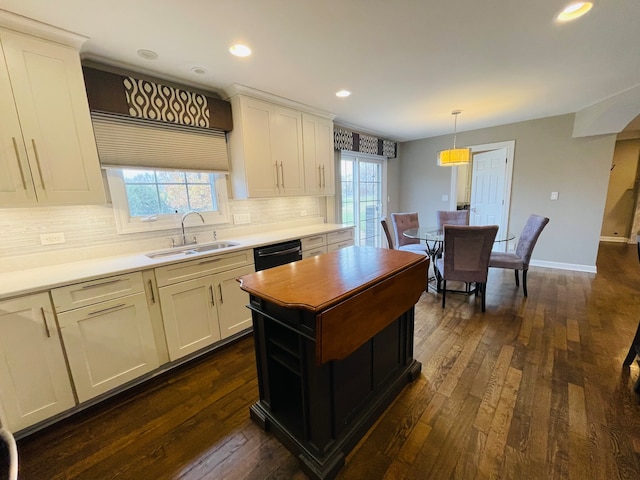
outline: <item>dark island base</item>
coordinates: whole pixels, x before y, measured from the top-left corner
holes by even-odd
[[[265,430],[273,433],[298,459],[302,469],[310,478],[320,480],[333,479],[344,464],[346,456],[407,384],[416,379],[421,372],[421,363],[413,359],[413,340],[414,312],[413,307],[343,360],[332,361],[319,366],[315,365],[315,341],[297,329],[294,324],[305,319],[273,315],[284,311],[263,301],[259,309],[257,299],[252,299],[252,305],[260,400],[250,407],[250,417]]]

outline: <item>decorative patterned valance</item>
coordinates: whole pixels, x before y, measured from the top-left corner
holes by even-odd
[[[151,78],[142,79],[128,73],[130,72],[114,73],[84,65],[83,71],[89,104],[91,111],[121,115],[127,117],[213,130],[231,131],[233,127],[230,103],[203,92],[195,92],[180,85],[170,86]]]
[[[352,151],[371,154],[384,156],[388,158],[396,158],[397,148],[396,142],[357,132],[336,126],[334,129],[334,149]]]
[[[208,99],[203,95],[131,77],[124,77],[123,82],[126,98],[129,108],[129,114],[133,117],[156,120],[183,125],[210,128]]]

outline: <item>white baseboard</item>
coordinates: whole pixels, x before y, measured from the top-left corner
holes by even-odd
[[[534,266],[557,269],[565,270],[569,270],[582,272],[593,273],[597,273],[597,269],[595,265],[588,265],[574,264],[555,262],[542,261],[530,260],[530,266]]]

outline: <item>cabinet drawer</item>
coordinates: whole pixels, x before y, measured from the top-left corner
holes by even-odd
[[[327,234],[327,243],[329,244],[341,242],[348,240],[353,240],[354,236],[354,232],[352,228],[335,232],[331,232]]]
[[[309,250],[303,250],[302,254],[303,258],[307,258],[327,253],[327,248],[326,246],[322,246]]]
[[[301,243],[303,252],[306,250],[314,249],[326,245],[326,236],[327,235],[323,234],[313,236],[301,238]]]
[[[342,242],[329,244],[327,248],[327,252],[332,252],[340,249],[354,245],[354,241],[352,240],[347,240]]]
[[[53,289],[51,292],[56,312],[60,313],[69,310],[94,304],[100,302],[144,291],[144,286],[141,272],[134,272],[132,273],[103,278]]]
[[[251,264],[253,263],[253,250],[245,250],[236,252],[208,257],[203,257],[197,260],[173,264],[161,267],[155,269],[157,283],[159,287],[195,278],[214,273]]]

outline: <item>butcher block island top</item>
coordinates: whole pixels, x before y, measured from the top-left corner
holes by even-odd
[[[429,264],[428,257],[409,252],[362,246],[354,246],[240,277],[241,288],[250,294],[284,308],[304,310],[315,313],[316,362],[320,364],[333,360],[344,358],[414,305],[426,287],[427,271]]]

